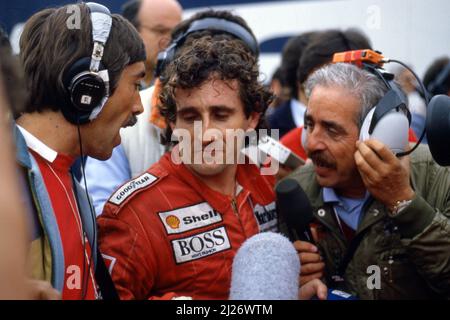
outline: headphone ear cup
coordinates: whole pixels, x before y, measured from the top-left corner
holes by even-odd
[[[78,75],[77,77],[73,79],[69,88],[70,92],[70,97],[73,104],[75,108],[79,111],[89,113],[100,104],[101,100],[105,96],[106,92],[106,88],[103,80],[97,75],[91,73],[88,71]]]
[[[364,120],[360,132],[360,141],[364,141],[370,139],[378,140],[390,148],[395,154],[397,153],[404,152],[408,144],[409,132],[409,121],[407,116],[403,111],[394,109],[385,114],[378,122],[374,128],[372,134],[369,134],[369,129],[375,109],[376,108],[372,108]]]
[[[91,60],[88,56],[75,62],[69,69],[63,78],[63,82],[66,90],[67,96],[66,100],[61,110],[66,120],[74,124],[84,124],[90,121],[90,117],[93,110],[99,106],[107,95],[107,89],[103,79],[99,76],[94,74],[89,71],[90,63]],[[103,65],[100,65],[100,70],[104,69]]]

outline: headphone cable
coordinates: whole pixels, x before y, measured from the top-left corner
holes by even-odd
[[[418,82],[421,89],[423,93],[425,100],[426,107],[428,108],[429,100],[429,98],[426,90],[425,89],[424,85],[420,79],[414,71],[408,66],[404,63],[398,60],[392,59],[388,59],[385,61],[386,63],[393,62],[401,65],[405,68],[412,73]],[[424,138],[426,133],[426,126],[424,126],[420,137],[416,143],[413,148],[407,151],[396,154],[397,157],[402,157],[410,154],[417,149],[420,144]]]

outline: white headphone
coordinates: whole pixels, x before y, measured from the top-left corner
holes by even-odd
[[[406,99],[397,86],[393,81],[387,81],[383,78],[383,81],[389,89],[385,95],[380,100],[370,111],[366,116],[361,126],[359,140],[364,141],[370,139],[375,139],[381,142],[390,148],[396,156],[401,156],[408,145],[409,132],[409,128],[411,121],[411,115],[406,105]],[[304,149],[307,150],[307,143],[308,135],[306,123],[306,118],[307,112],[305,112],[305,122],[301,137],[301,143]],[[377,75],[383,77],[379,71],[376,71]]]

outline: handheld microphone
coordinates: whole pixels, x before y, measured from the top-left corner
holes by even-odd
[[[427,109],[426,126],[427,138],[430,151],[435,161],[442,166],[450,166],[450,97],[445,95],[437,95],[432,98],[428,105]]]
[[[264,232],[253,236],[246,240],[235,256],[232,267],[232,274],[230,294],[230,300],[298,300],[299,296],[299,286],[300,264],[297,252],[290,241],[282,235],[270,232]]]
[[[283,180],[277,185],[275,189],[277,197],[276,206],[278,214],[284,218],[289,229],[291,241],[299,240],[315,243],[309,227],[310,222],[313,220],[313,211],[308,198],[304,191],[296,180],[288,178]]]

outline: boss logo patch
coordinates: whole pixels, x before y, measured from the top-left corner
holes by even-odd
[[[277,214],[275,206],[275,202],[273,202],[268,205],[264,206],[259,205],[259,204],[254,207],[254,213],[258,223],[259,224],[260,232],[264,232],[269,231],[277,232]]]
[[[144,173],[120,187],[111,197],[109,200],[109,202],[119,205],[135,192],[150,185],[158,179],[158,178],[148,173]]]
[[[195,205],[165,212],[160,212],[159,216],[168,234],[177,234],[211,225],[222,221],[222,216],[207,203],[203,202]]]
[[[224,251],[231,248],[228,236],[224,227],[221,227],[186,238],[173,240],[171,242],[176,263],[179,264],[199,259]]]

